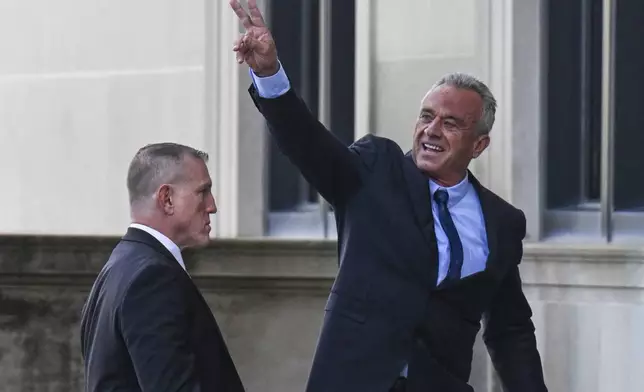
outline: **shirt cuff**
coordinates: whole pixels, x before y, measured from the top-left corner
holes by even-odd
[[[260,77],[254,74],[254,72],[249,67],[249,73],[252,79],[254,85],[260,97],[270,99],[279,97],[286,93],[291,87],[290,82],[280,62],[279,65],[279,69],[277,73],[271,76],[265,77]]]

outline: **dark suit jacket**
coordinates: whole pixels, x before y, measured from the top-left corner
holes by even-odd
[[[348,148],[341,143],[312,116],[301,99],[292,90],[277,99],[262,99],[252,85],[249,91],[254,102],[266,119],[272,134],[282,152],[299,168],[305,177],[334,208],[337,226],[340,268],[327,303],[324,321],[307,386],[307,392],[386,392],[405,365],[409,362],[408,391],[472,392],[467,383],[470,377],[473,344],[483,318],[485,325],[484,339],[507,392],[546,392],[531,319],[531,309],[522,291],[518,265],[522,257],[522,240],[525,234],[524,214],[485,188],[471,175],[472,182],[478,193],[485,219],[490,252],[485,270],[455,283],[437,286],[438,254],[431,207],[428,180],[417,168],[410,155],[403,153],[398,145],[391,140],[370,135],[358,140]]]
[[[141,230],[130,228],[116,247],[97,279],[82,310],[81,333],[81,345],[85,367],[86,391],[99,392],[119,391],[170,392],[243,392],[243,387],[216,322],[206,302],[191,279],[168,250],[152,236]]]

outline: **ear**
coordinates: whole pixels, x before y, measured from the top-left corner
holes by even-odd
[[[479,137],[478,135],[476,142],[475,141],[472,157],[474,159],[478,158],[489,145],[490,141],[490,139],[489,135],[480,135]]]
[[[173,188],[168,184],[163,184],[158,188],[156,195],[156,199],[158,207],[162,210],[168,215],[172,215],[174,213],[173,192]]]

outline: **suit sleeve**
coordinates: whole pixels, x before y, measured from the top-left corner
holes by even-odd
[[[258,79],[253,77],[254,83],[248,88],[253,101],[268,123],[269,129],[278,147],[301,172],[308,182],[312,184],[330,204],[335,205],[347,200],[361,185],[361,163],[359,157],[355,154],[322,125],[309,110],[303,100],[297,95],[288,82],[278,81],[259,83]],[[281,68],[279,73],[274,77],[283,79],[287,76]]]
[[[121,332],[132,361],[140,387],[143,392],[200,392],[201,388],[195,369],[195,357],[189,342],[189,321],[184,294],[175,271],[165,266],[148,266],[138,273],[127,290],[120,308],[119,317]]]
[[[518,258],[502,282],[488,310],[484,315],[485,330],[483,335],[483,339],[487,347],[493,363],[503,385],[504,392],[548,392],[545,384],[540,356],[537,349],[534,324],[531,319],[532,313],[530,306],[522,290],[522,284],[518,266],[522,255],[522,246],[521,241],[525,235],[525,218],[522,212],[517,227],[521,237],[517,238],[519,250],[516,254]]]

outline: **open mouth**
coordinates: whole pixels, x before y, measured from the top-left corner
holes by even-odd
[[[423,143],[421,144],[424,151],[439,152],[444,152],[444,149],[441,147],[437,145],[429,143]]]

